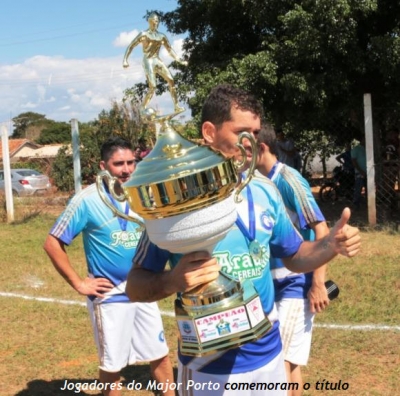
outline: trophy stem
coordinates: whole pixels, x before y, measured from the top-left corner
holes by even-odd
[[[237,303],[243,302],[243,291],[241,283],[221,272],[220,271],[218,278],[211,282],[199,286],[189,291],[182,294],[181,298],[183,305],[189,309],[191,313],[196,314],[226,308]]]

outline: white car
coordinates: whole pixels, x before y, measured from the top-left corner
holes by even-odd
[[[37,194],[42,194],[49,193],[52,187],[49,179],[47,176],[42,174],[35,170],[29,169],[11,169],[11,175],[12,193],[16,196],[29,196]],[[0,169],[0,190],[3,194],[5,189],[4,176],[4,171]]]

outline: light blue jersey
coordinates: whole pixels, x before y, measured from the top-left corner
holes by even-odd
[[[250,224],[249,189],[254,206],[255,239],[264,247],[262,257],[258,260],[252,259],[249,253],[250,241],[235,224],[225,238],[217,244],[212,255],[217,258],[223,272],[237,279],[251,279],[260,297],[265,314],[270,315],[274,310],[274,288],[269,265],[270,253],[277,257],[286,257],[296,253],[303,239],[294,227],[287,214],[279,193],[274,185],[265,178],[254,177],[246,189],[242,192],[243,200],[238,206],[238,213],[246,226]],[[178,354],[182,364],[194,370],[214,374],[242,373],[262,367],[279,354],[281,350],[281,343],[277,318],[271,330],[260,339],[237,348],[204,357],[189,357]],[[176,265],[181,256],[161,249],[150,242],[145,232],[138,247],[134,261],[135,265],[158,273],[164,270],[167,260],[170,260],[172,266]]]
[[[309,224],[326,221],[320,210],[314,198],[308,182],[298,171],[279,162],[277,162],[268,174],[268,178],[275,184],[280,192],[289,215],[293,223],[302,235],[305,240],[315,240],[315,235]],[[279,258],[271,257],[271,267],[273,275],[276,295],[276,301],[286,298],[307,298],[307,294],[312,282],[312,273],[304,274],[293,273],[287,269]]]
[[[68,246],[76,236],[82,232],[83,241],[89,275],[97,278],[102,277],[107,278],[116,286],[126,281],[141,233],[137,232],[138,225],[133,222],[123,220],[113,215],[110,209],[104,204],[99,195],[95,185],[91,185],[76,195],[70,202],[66,209],[60,216],[49,233]],[[124,291],[124,287],[102,302],[128,302],[129,300]],[[118,204],[123,213],[126,209],[126,203]]]

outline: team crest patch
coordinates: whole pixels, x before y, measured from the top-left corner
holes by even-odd
[[[274,220],[270,214],[266,211],[265,211],[261,213],[260,218],[260,222],[262,226],[265,230],[270,231],[273,229],[274,224]]]

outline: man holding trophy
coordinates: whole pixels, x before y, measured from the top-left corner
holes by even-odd
[[[201,355],[190,356],[179,351],[178,389],[181,394],[204,395],[265,395],[266,388],[258,388],[257,384],[275,384],[274,388],[268,388],[268,394],[286,395],[287,385],[277,314],[274,302],[274,288],[269,265],[270,255],[280,258],[289,269],[295,272],[310,272],[331,260],[339,253],[350,258],[359,252],[360,244],[359,230],[346,224],[351,216],[348,208],[344,210],[340,219],[325,238],[315,242],[304,241],[294,227],[287,214],[281,197],[274,185],[265,178],[254,177],[241,193],[242,201],[237,204],[237,219],[224,238],[217,243],[212,252],[198,251],[182,254],[174,254],[154,244],[146,231],[142,234],[127,282],[126,292],[131,301],[142,302],[156,301],[175,294],[185,293],[217,279],[221,272],[238,280],[250,280],[259,295],[262,311],[271,324],[270,330],[258,338],[233,347]],[[237,144],[238,136],[244,131],[256,136],[260,130],[263,111],[261,104],[249,93],[228,85],[220,85],[213,89],[204,104],[202,114],[202,136],[207,145],[227,156],[238,155]],[[217,331],[224,333],[231,331],[229,324],[222,320]],[[248,387],[237,387],[232,384],[248,384]],[[172,270],[164,270],[168,260]],[[246,153],[249,159],[253,154],[250,149]],[[209,227],[214,227],[210,221]]]

